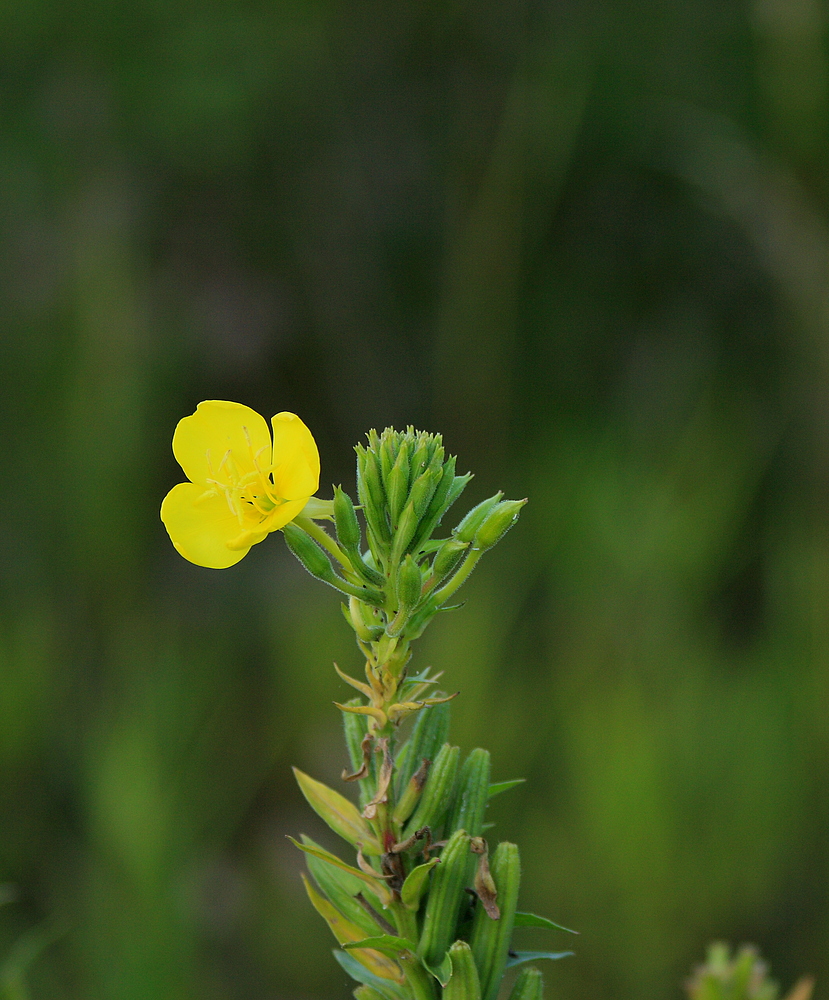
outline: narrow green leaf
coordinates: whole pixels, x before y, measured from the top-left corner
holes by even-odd
[[[317,892],[303,874],[303,881],[311,903],[326,922],[340,945],[345,948],[354,947],[354,957],[373,974],[393,981],[401,975],[399,967],[393,960],[395,956],[390,956],[380,949],[369,947],[361,943],[366,940],[360,927],[347,920],[330,902]]]
[[[530,913],[524,912],[516,912],[514,923],[514,927],[535,927],[539,928],[560,930],[573,934],[579,934],[579,932],[555,923],[547,918]]]
[[[342,946],[347,949],[370,948],[392,958],[396,958],[403,951],[415,952],[415,946],[410,940],[387,934],[382,934],[347,943]]]
[[[355,897],[362,892],[365,887],[361,881],[345,871],[307,853],[306,862],[309,871],[317,886],[338,910],[346,916],[352,923],[361,928],[363,936],[371,936],[378,933],[379,925]],[[375,900],[377,907],[381,907],[373,895],[367,893],[367,901]],[[319,847],[307,838],[303,837],[304,843]]]
[[[526,782],[526,778],[519,778],[490,784],[488,794],[488,798],[490,799],[518,785]]]
[[[416,912],[419,908],[421,898],[428,884],[429,878],[429,873],[433,867],[439,863],[440,858],[433,858],[428,862],[420,865],[413,869],[406,878],[400,891],[402,903],[409,910]]]
[[[302,878],[309,899],[314,907],[326,922],[340,945],[350,941],[362,940],[363,932],[359,926],[351,922],[327,899],[315,890],[303,873]]]
[[[364,855],[381,856],[382,849],[373,832],[354,804],[339,793],[294,767],[293,772],[301,791],[311,807],[327,824],[336,833],[353,847],[362,849]]]
[[[557,960],[574,955],[573,951],[565,951],[556,953],[546,952],[510,952],[506,962],[506,968],[511,968],[527,962],[535,961],[543,959],[553,960]]]
[[[409,1000],[403,986],[373,974],[358,962],[355,958],[344,951],[335,948],[333,952],[335,958],[346,973],[354,980],[365,985],[372,987],[391,1000]]]
[[[436,965],[432,965],[423,960],[424,967],[438,980],[442,987],[446,986],[450,979],[452,974],[452,960],[448,950],[444,955],[442,961]]]
[[[354,1000],[390,1000],[390,994],[379,991],[375,987],[364,984],[362,984],[353,991]]]
[[[372,876],[345,863],[335,855],[321,848],[307,844],[303,844],[288,835],[289,840],[300,850],[347,872],[360,879],[385,907],[392,902],[391,892],[379,876]]]

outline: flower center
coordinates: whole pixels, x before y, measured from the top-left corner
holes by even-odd
[[[261,465],[262,454],[268,449],[264,446],[254,453],[248,430],[243,427],[248,447],[246,468],[240,469],[232,450],[228,449],[214,470],[210,449],[206,453],[208,472],[209,495],[223,495],[230,509],[242,527],[249,527],[251,519],[260,525],[275,508],[286,501],[276,495],[272,474],[274,465]]]

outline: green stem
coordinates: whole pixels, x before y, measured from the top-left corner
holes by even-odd
[[[415,912],[407,909],[402,902],[392,903],[392,910],[399,935],[416,944],[418,940],[419,934]]]
[[[434,597],[435,604],[439,607],[450,597],[456,592],[469,576],[483,553],[482,550],[473,549],[471,550],[459,569],[445,586],[435,592]]]
[[[425,970],[418,957],[408,952],[402,952],[398,958],[398,962],[402,968],[408,984],[412,991],[414,1000],[435,1000],[435,979]]]
[[[296,517],[293,522],[317,542],[342,565],[347,574],[357,580],[356,575],[351,562],[336,542],[323,528],[308,518]]]

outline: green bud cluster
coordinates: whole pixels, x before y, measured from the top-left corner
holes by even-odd
[[[424,548],[446,512],[462,493],[472,475],[457,476],[455,456],[446,457],[441,436],[417,431],[410,427],[404,433],[387,428],[379,436],[376,431],[369,431],[367,446],[357,445],[357,493],[367,524],[367,543],[374,565],[381,568],[388,579],[394,580],[407,554],[420,566],[429,549]]]
[[[456,475],[456,457],[446,456],[441,437],[409,428],[404,433],[387,428],[380,434],[370,430],[367,444],[356,446],[358,507],[341,486],[336,486],[331,504],[336,540],[309,519],[301,517],[283,529],[288,548],[311,574],[351,598],[375,608],[368,616],[351,602],[345,611],[360,643],[378,642],[381,634],[404,644],[419,636],[438,611],[448,609],[447,602],[468,577],[483,553],[496,545],[516,521],[525,500],[505,500],[500,492],[472,508],[446,537],[433,538],[449,508],[460,498],[472,474]],[[357,511],[361,509],[365,525],[365,539]]]

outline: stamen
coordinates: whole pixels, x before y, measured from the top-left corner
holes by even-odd
[[[275,503],[276,501],[271,488],[273,484],[269,480],[260,465],[260,456],[267,450],[267,446],[262,446],[254,455],[252,445],[246,427],[245,429],[246,436],[248,440],[249,452],[255,471],[257,477],[268,501]]]
[[[231,448],[225,452],[215,473],[210,450],[205,451],[208,470],[207,485],[214,487],[198,499],[220,494],[224,496],[230,512],[238,521],[241,528],[247,531],[252,519],[260,526],[278,505],[285,502],[273,495],[273,485],[266,477],[259,463],[262,452],[268,450],[263,446],[254,454],[248,428],[243,427],[248,446],[249,458],[254,468],[240,477]]]

